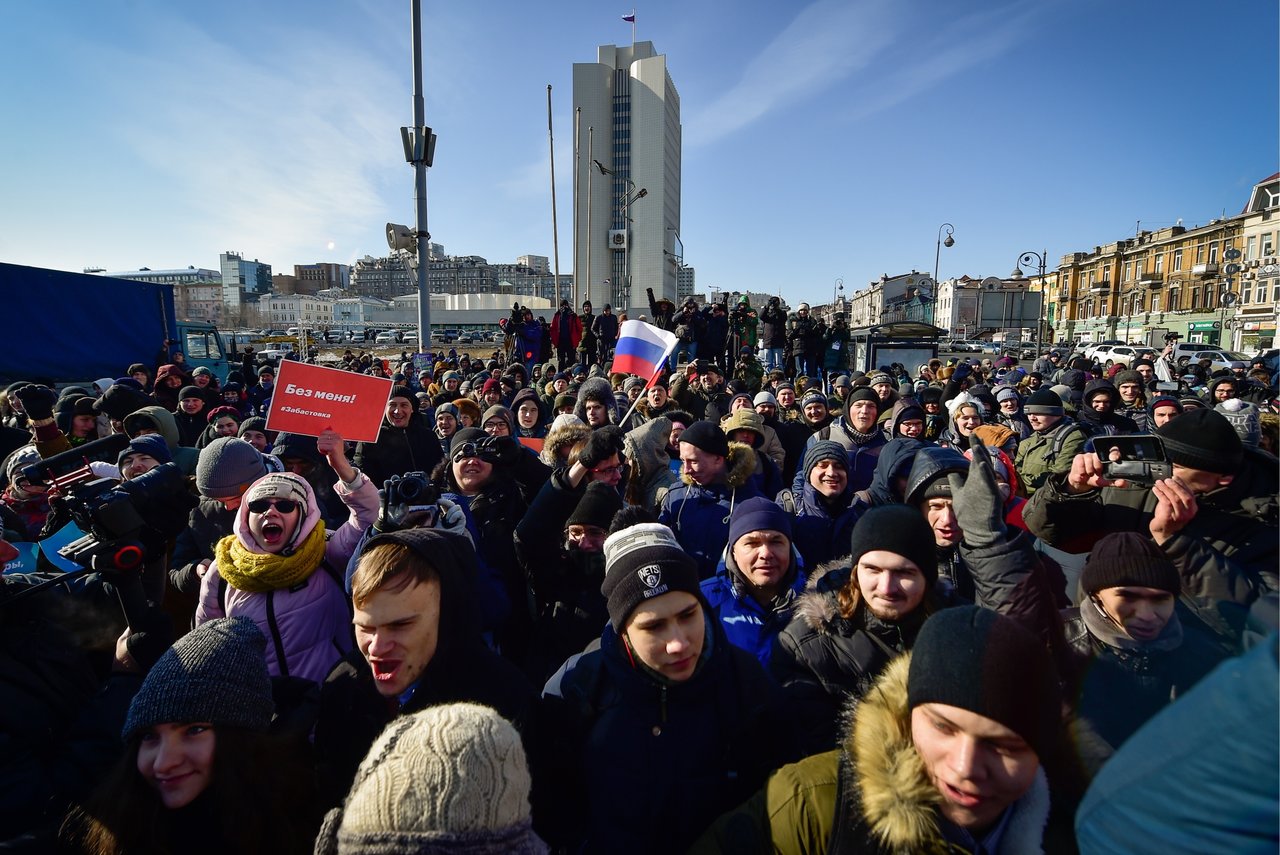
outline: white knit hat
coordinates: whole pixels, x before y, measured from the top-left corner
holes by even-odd
[[[546,853],[547,847],[531,830],[529,795],[531,783],[521,738],[513,726],[492,709],[471,702],[435,706],[394,720],[372,745],[359,769],[340,816],[331,811],[317,843],[317,852],[360,853],[446,851],[453,845],[466,844],[466,852]]]

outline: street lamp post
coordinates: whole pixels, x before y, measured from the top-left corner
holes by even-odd
[[[833,285],[832,321],[834,323],[835,317],[838,311],[839,303],[837,295],[842,297],[843,287],[843,278],[836,278]]]
[[[624,267],[623,275],[624,279],[622,291],[629,300],[631,292],[631,276],[629,264],[630,227],[629,207],[632,203],[646,196],[648,192],[646,188],[638,188],[635,182],[627,176],[621,176],[627,187],[626,191],[617,200],[622,213],[623,228],[625,232],[625,237],[623,245]],[[607,168],[596,158],[591,161],[602,175],[610,176],[614,175],[613,171]],[[614,304],[621,302],[617,298],[619,294],[615,292]]]
[[[935,266],[933,279],[936,284],[938,277],[940,254],[940,250],[943,245],[949,248],[955,245],[955,241],[953,235],[954,226],[949,223],[943,223],[939,228],[935,251]],[[945,240],[943,236],[944,229],[946,233]]]
[[[1034,263],[1037,267],[1041,298],[1037,316],[1035,339],[1037,358],[1040,356],[1042,347],[1042,337],[1045,289],[1045,280],[1047,249],[1038,253],[1031,251],[1023,252],[1019,257],[1014,270],[1010,278],[1015,281],[1023,280],[1024,276],[1022,269],[1023,265],[1030,266]]]

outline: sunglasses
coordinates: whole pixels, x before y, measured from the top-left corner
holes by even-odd
[[[297,501],[285,499],[259,499],[248,503],[247,507],[250,513],[262,514],[267,512],[273,505],[280,514],[290,514],[300,507]]]

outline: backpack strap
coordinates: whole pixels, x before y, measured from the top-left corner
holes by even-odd
[[[1059,430],[1055,435],[1050,451],[1045,457],[1045,462],[1051,464],[1055,462],[1065,443],[1073,431],[1081,432],[1079,424],[1073,421],[1067,426]]]

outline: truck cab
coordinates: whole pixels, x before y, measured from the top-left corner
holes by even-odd
[[[222,335],[212,324],[192,321],[177,321],[178,341],[190,370],[200,367],[207,367],[224,384],[231,367],[231,362]]]

